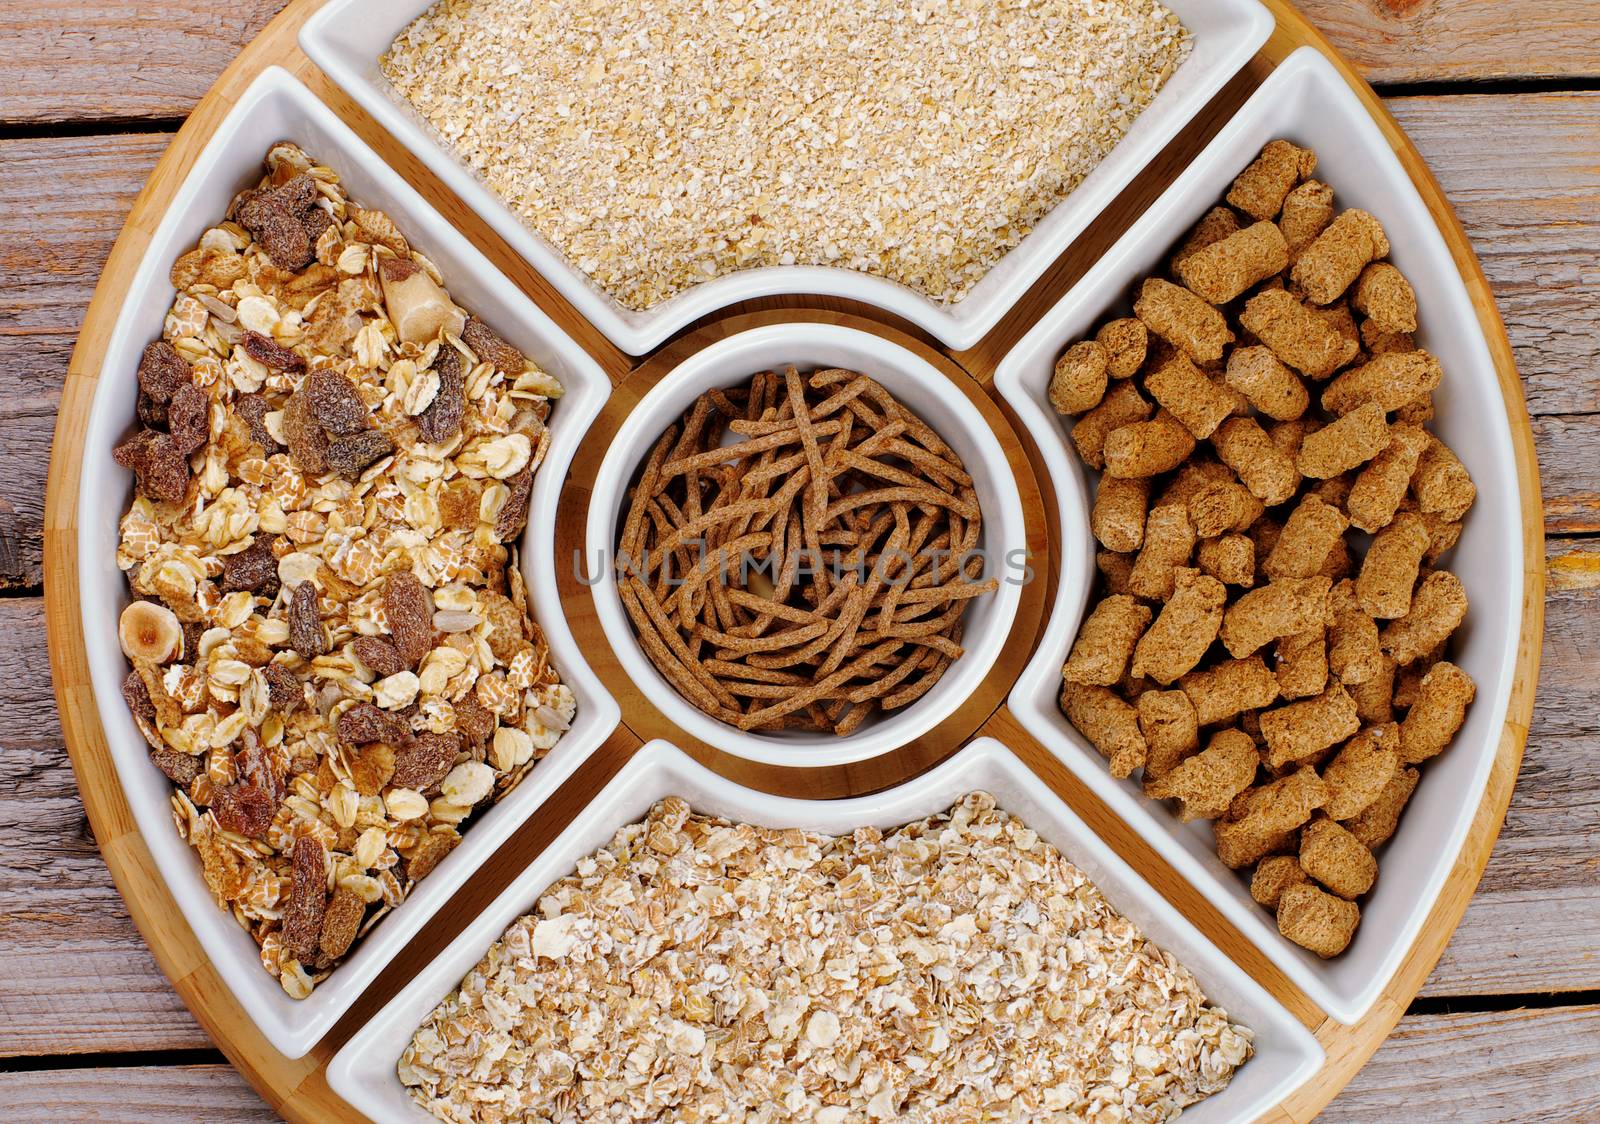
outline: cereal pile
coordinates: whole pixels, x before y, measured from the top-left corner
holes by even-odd
[[[762,828],[691,814],[684,800],[671,796],[545,892],[533,913],[517,921],[416,1033],[399,1062],[398,1075],[422,1108],[447,1121],[594,1120],[1032,1121],[1047,1119],[1162,1121],[1223,1088],[1251,1052],[1251,1032],[1208,1003],[1191,974],[1141,935],[1061,853],[980,793],[964,798],[949,811],[884,834],[867,827],[843,837]]]
[[[874,0],[779,0],[739,3],[482,0],[442,0],[402,32],[380,63],[385,78],[513,211],[612,297],[632,310],[649,308],[694,284],[745,268],[792,264],[837,266],[889,278],[942,302],[958,301],[1113,149],[1187,56],[1191,38],[1158,0],[1052,0],[1024,5],[965,0],[935,4]]]
[[[1416,347],[1417,303],[1377,219],[1363,210],[1336,211],[1332,188],[1313,178],[1317,156],[1282,140],[1270,143],[1169,259],[1170,276],[1144,280],[1130,318],[1112,321],[1062,355],[1048,394],[1059,412],[1078,415],[1071,437],[1085,463],[1103,473],[1091,517],[1103,587],[1063,670],[1062,710],[1123,778],[1140,769],[1148,796],[1178,801],[1181,819],[1212,819],[1219,857],[1232,869],[1253,868],[1251,891],[1289,939],[1327,958],[1347,948],[1378,870],[1373,851],[1392,836],[1424,763],[1447,748],[1474,697],[1474,683],[1443,654],[1468,609],[1462,582],[1437,563],[1456,543],[1476,490],[1456,454],[1425,429],[1443,373],[1435,357]]]
[[[962,617],[970,602],[999,588],[996,578],[982,579],[982,518],[972,480],[953,449],[873,378],[836,368],[802,375],[791,365],[782,376],[764,371],[743,387],[707,392],[657,440],[632,491],[615,561],[621,597],[649,659],[685,698],[710,715],[746,731],[803,727],[847,736],[872,713],[904,707],[927,693],[961,654]]]
[[[132,670],[122,690],[158,768],[177,786],[172,801],[179,832],[197,851],[209,889],[261,945],[261,961],[292,997],[304,998],[362,935],[455,847],[463,822],[513,787],[566,730],[575,710],[529,612],[514,550],[527,520],[531,481],[550,444],[544,422],[561,385],[451,301],[433,264],[409,246],[388,216],[348,200],[335,174],[286,142],[266,154],[266,174],[170,271],[177,294],[160,339],[147,347],[138,369],[137,427],[113,455],[136,475],[135,499],[121,521],[117,558],[135,597],[118,623]]]

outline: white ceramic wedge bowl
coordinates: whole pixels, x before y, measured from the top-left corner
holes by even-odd
[[[745,789],[704,768],[667,743],[658,740],[643,747],[563,833],[469,927],[339,1051],[326,1070],[331,1087],[379,1124],[424,1124],[434,1119],[412,1101],[396,1075],[397,1062],[416,1029],[451,992],[516,918],[529,912],[548,885],[572,872],[578,860],[608,843],[619,828],[642,819],[656,802],[669,795],[683,796],[695,811],[770,827],[796,827],[838,835],[866,825],[889,829],[945,810],[970,791],[985,790],[1088,875],[1113,906],[1192,971],[1208,998],[1255,1032],[1255,1052],[1222,1092],[1184,1111],[1183,1120],[1203,1124],[1256,1120],[1319,1070],[1324,1053],[1310,1032],[1187,921],[1113,851],[1005,746],[988,737],[974,742],[935,769],[899,787],[867,797],[822,802],[780,797]]]
[[[1287,58],[1185,174],[1008,356],[997,372],[996,385],[1034,435],[1055,485],[1060,509],[1062,582],[1045,636],[1009,698],[1018,719],[1182,873],[1313,1000],[1341,1023],[1355,1023],[1369,1010],[1415,941],[1465,838],[1495,758],[1511,687],[1523,594],[1520,507],[1508,420],[1494,366],[1460,273],[1424,202],[1374,122],[1328,60],[1309,47]],[[1327,962],[1282,938],[1272,915],[1251,900],[1246,880],[1216,859],[1209,823],[1182,824],[1168,808],[1145,798],[1136,780],[1115,781],[1097,751],[1070,726],[1058,709],[1061,670],[1087,604],[1096,569],[1087,513],[1095,485],[1067,440],[1072,422],[1047,407],[1046,388],[1058,355],[1109,316],[1126,314],[1137,281],[1162,269],[1167,253],[1268,141],[1281,137],[1317,151],[1318,177],[1333,186],[1339,208],[1366,208],[1380,219],[1393,245],[1392,259],[1416,288],[1420,309],[1419,343],[1440,358],[1445,372],[1432,429],[1464,460],[1480,492],[1457,548],[1443,562],[1464,582],[1472,605],[1451,656],[1476,682],[1479,694],[1453,746],[1428,764],[1395,838],[1381,850],[1378,885],[1362,906],[1362,923],[1349,950]]]
[[[703,742],[746,759],[782,766],[823,767],[865,760],[907,744],[952,714],[983,680],[1009,638],[1025,582],[1026,538],[1019,490],[998,437],[962,391],[928,361],[891,340],[852,328],[807,321],[755,328],[723,339],[683,361],[646,394],[615,436],[595,480],[586,527],[584,567],[606,636],[629,676],[671,722]],[[932,691],[901,710],[873,716],[847,737],[791,731],[768,734],[746,733],[711,717],[683,698],[646,657],[623,607],[612,562],[629,489],[639,467],[661,435],[707,390],[741,385],[759,371],[780,370],[791,363],[803,372],[839,366],[871,376],[935,430],[959,455],[973,479],[984,521],[978,546],[986,560],[986,575],[999,579],[998,591],[973,600],[963,616],[965,654],[952,663]]]
[[[1194,37],[1193,52],[1109,156],[960,302],[942,305],[896,283],[857,272],[825,267],[768,267],[735,273],[702,284],[645,311],[629,310],[605,293],[539,234],[528,227],[466,166],[381,73],[378,60],[402,30],[431,6],[431,0],[331,0],[306,23],[299,35],[300,47],[348,94],[413,153],[623,351],[641,356],[690,322],[736,302],[777,294],[817,294],[861,300],[904,316],[955,350],[971,347],[985,335],[1072,242],[1265,43],[1275,25],[1271,14],[1256,0],[1165,0]]]
[[[560,487],[579,442],[611,392],[600,367],[288,72],[272,67],[253,82],[203,151],[154,234],[114,329],[85,437],[79,516],[79,574],[82,620],[99,714],[126,796],[162,876],[220,976],[275,1048],[290,1058],[306,1054],[434,912],[616,727],[621,711],[587,666],[564,620],[550,547]],[[203,882],[199,861],[174,830],[169,802],[172,785],[156,768],[119,692],[128,668],[117,638],[118,614],[130,599],[126,578],[115,565],[119,520],[132,495],[132,476],[112,462],[111,447],[132,427],[136,393],[135,372],[143,346],[158,337],[175,292],[167,279],[171,263],[222,217],[236,192],[260,178],[262,158],[274,141],[291,139],[339,173],[356,200],[389,213],[404,233],[440,267],[452,296],[559,378],[567,390],[550,415],[551,449],[535,480],[522,560],[536,618],[547,635],[554,664],[578,697],[575,722],[556,747],[513,792],[467,828],[457,849],[357,945],[354,953],[304,1001],[291,1000],[261,966],[257,946],[229,914],[219,909]]]

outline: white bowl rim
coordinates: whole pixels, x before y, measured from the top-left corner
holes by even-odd
[[[1194,70],[1194,87],[1134,123],[1148,121],[1146,129],[1133,129],[1101,165],[1047,215],[1023,241],[992,267],[986,281],[1009,260],[1017,267],[1003,272],[1004,283],[946,306],[895,282],[842,268],[818,266],[771,266],[737,272],[702,283],[645,311],[630,310],[603,292],[546,240],[532,231],[422,124],[419,115],[388,95],[372,76],[377,56],[356,62],[340,36],[348,24],[359,21],[372,0],[331,0],[307,20],[299,34],[300,47],[331,79],[420,160],[619,348],[631,355],[644,355],[692,321],[739,302],[766,296],[806,294],[853,299],[899,314],[957,351],[972,347],[1011,310],[1031,286],[1267,42],[1277,22],[1259,0],[1164,0],[1185,21],[1216,21],[1217,56],[1210,70]],[[1191,57],[1172,77],[1174,82],[1195,60]]]
[[[201,880],[192,849],[177,836],[166,800],[154,807],[126,783],[133,770],[152,770],[147,746],[132,725],[118,688],[128,666],[120,650],[91,652],[90,663],[97,714],[125,796],[158,871],[211,965],[269,1042],[288,1058],[306,1055],[416,933],[612,732],[620,721],[620,708],[588,666],[562,614],[545,611],[538,614],[559,669],[579,700],[580,714],[549,757],[466,831],[453,853],[358,944],[351,956],[305,1000],[291,1000],[260,966],[258,954],[243,963],[237,936],[255,945],[230,914],[218,908]],[[559,400],[552,415],[552,447],[534,485],[522,561],[534,605],[559,605],[550,550],[527,550],[535,524],[554,526],[556,500],[568,465],[610,393],[610,381],[594,359],[485,258],[468,239],[387,166],[339,117],[285,69],[272,65],[254,78],[195,159],[150,242],[121,306],[105,353],[111,358],[133,337],[132,354],[161,329],[140,321],[139,294],[167,282],[170,259],[188,247],[173,242],[185,216],[183,204],[194,199],[211,177],[232,174],[223,164],[231,139],[253,114],[275,103],[307,120],[329,140],[328,151],[314,153],[337,171],[364,174],[382,183],[409,234],[434,257],[452,257],[462,264],[452,275],[488,289],[493,300],[515,310],[516,325],[500,325],[519,340],[537,339],[568,366],[567,417]],[[79,591],[95,590],[109,579],[118,585],[110,600],[119,606],[128,599],[126,577],[103,574],[89,540],[107,517],[93,502],[102,489],[85,485],[78,496]],[[112,419],[119,380],[132,377],[129,369],[103,372],[91,404],[88,435],[124,432],[132,417]],[[87,646],[96,632],[89,619],[98,593],[80,594],[80,620]],[[273,142],[263,136],[257,158]]]
[[[1408,202],[1427,209],[1409,176],[1343,76],[1318,49],[1306,45],[1286,57],[1200,155],[1103,257],[1044,315],[998,366],[994,383],[1034,439],[1055,488],[1063,527],[1080,526],[1082,533],[1059,543],[1062,573],[1078,576],[1060,583],[1045,633],[1007,700],[1012,711],[1027,731],[1077,775],[1305,993],[1337,1022],[1354,1026],[1372,1008],[1409,953],[1463,846],[1497,756],[1485,751],[1464,794],[1471,797],[1452,823],[1438,861],[1396,941],[1382,952],[1379,965],[1359,988],[1341,990],[1332,985],[1322,964],[1281,936],[1267,914],[1235,896],[1169,833],[1171,813],[1147,800],[1134,798],[1105,768],[1101,756],[1064,739],[1051,718],[1060,671],[1094,580],[1094,544],[1088,530],[1089,502],[1058,425],[1023,384],[1023,370],[1066,320],[1080,313],[1096,284],[1126,268],[1125,262],[1154,231],[1182,209],[1189,184],[1208,171],[1208,158],[1249,127],[1257,114],[1302,84],[1317,84],[1367,141],[1373,160],[1394,168],[1408,187]],[[1436,259],[1451,263],[1445,298],[1455,308],[1466,307],[1474,330],[1465,345],[1475,353],[1474,368],[1494,376],[1495,366],[1465,285],[1432,216],[1419,233]],[[1473,711],[1492,714],[1493,749],[1507,713],[1520,632],[1515,626],[1501,645],[1498,676],[1487,691],[1481,682]],[[1521,536],[1509,535],[1503,545],[1514,581],[1500,593],[1513,607],[1510,619],[1520,623],[1523,591]],[[1514,467],[1508,418],[1498,429],[1495,454]],[[1505,402],[1497,390],[1489,407],[1505,418]],[[1174,243],[1183,231],[1169,229],[1165,244]]]
[[[1021,586],[1001,578],[999,589],[991,595],[995,618],[986,636],[963,638],[966,653],[950,666],[934,690],[893,716],[870,720],[852,735],[774,738],[742,732],[703,713],[674,689],[646,658],[623,608],[610,561],[614,548],[615,514],[636,469],[667,424],[677,420],[680,408],[707,387],[723,383],[717,369],[769,344],[782,343],[803,356],[809,346],[853,346],[924,377],[931,396],[953,402],[968,401],[950,377],[905,345],[859,328],[816,321],[795,321],[750,328],[716,341],[680,362],[640,399],[610,442],[591,491],[585,531],[584,568],[594,556],[607,560],[597,580],[590,572],[592,596],[605,638],[627,674],[660,712],[692,737],[741,758],[771,765],[813,768],[855,763],[893,751],[928,732],[955,712],[988,675],[1005,644],[1021,601]],[[1001,467],[993,480],[1001,502],[999,510],[984,509],[984,535],[990,556],[1025,547],[1024,518],[1017,484],[996,433],[969,405],[955,413],[975,418],[966,433],[981,449],[984,468]],[[767,364],[751,362],[743,378],[767,368]]]
[[[383,1124],[430,1119],[400,1091],[410,1112],[399,1115],[373,1102],[371,1080],[389,1081],[391,1094],[399,1087],[393,1071],[406,1041],[431,1009],[451,991],[516,919],[532,910],[549,885],[568,874],[578,858],[606,844],[619,828],[642,817],[623,810],[645,792],[652,803],[687,786],[703,794],[689,799],[692,810],[775,827],[795,827],[837,835],[868,824],[888,829],[943,809],[996,774],[1023,787],[1052,823],[1035,822],[1000,803],[1047,839],[1060,832],[1074,837],[1070,844],[1054,844],[1108,896],[1128,899],[1131,909],[1114,902],[1120,913],[1144,912],[1141,930],[1159,928],[1172,935],[1157,940],[1158,946],[1182,945],[1179,959],[1189,971],[1212,978],[1204,990],[1227,989],[1254,1011],[1257,1038],[1268,1032],[1284,1070],[1243,1105],[1226,1105],[1227,1090],[1184,1110],[1201,1124],[1221,1124],[1219,1103],[1229,1110],[1228,1120],[1258,1119],[1316,1075],[1327,1056],[1315,1036],[1250,974],[1209,939],[1105,842],[1104,838],[1001,741],[981,736],[929,771],[881,793],[826,801],[777,795],[746,788],[705,767],[669,742],[658,738],[643,745],[574,820],[430,964],[421,969],[379,1013],[352,1036],[328,1063],[326,1074],[333,1091]],[[601,835],[605,838],[592,847],[581,841]],[[1235,1003],[1228,1013],[1244,1020]]]

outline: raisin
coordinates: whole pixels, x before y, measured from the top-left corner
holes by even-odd
[[[309,216],[317,200],[317,187],[308,175],[300,175],[277,188],[240,196],[235,201],[238,220],[258,241],[275,266],[294,273],[311,263],[315,254],[315,239],[328,224],[324,221],[314,233]]]
[[[277,803],[270,794],[251,784],[244,783],[220,788],[214,792],[211,810],[219,825],[226,830],[248,838],[264,839],[276,814]]]
[[[257,188],[247,188],[238,192],[233,198],[225,214],[227,220],[243,223],[242,217],[251,204],[267,192]]]
[[[478,701],[475,692],[469,691],[460,699],[452,703],[455,719],[455,728],[474,746],[484,746],[493,734],[497,721],[496,716]]]
[[[459,432],[465,405],[464,384],[460,356],[454,349],[448,347],[441,350],[433,368],[439,376],[440,384],[434,399],[417,419],[420,436],[425,442],[437,444],[449,441]]]
[[[154,723],[158,715],[155,706],[146,687],[136,671],[130,671],[122,686],[123,697],[135,717]]]
[[[314,249],[321,236],[333,223],[333,217],[322,208],[313,206],[306,211],[301,221],[306,231],[307,236]]]
[[[513,376],[523,373],[526,363],[523,353],[482,322],[473,318],[465,325],[460,338],[481,360],[489,362],[502,373]]]
[[[226,556],[223,560],[222,588],[224,592],[249,591],[253,593],[260,592],[269,582],[277,577],[278,561],[273,551],[271,539],[264,533],[257,533],[250,544],[245,550]]]
[[[302,684],[294,674],[286,668],[277,664],[269,664],[263,671],[263,676],[269,687],[269,705],[271,709],[286,716],[304,701],[304,690]]]
[[[326,654],[328,646],[318,613],[317,604],[317,592],[314,583],[306,581],[296,586],[292,592],[288,613],[291,647],[307,660]]]
[[[491,592],[502,594],[507,594],[509,589],[506,564],[508,552],[503,548],[489,554],[485,574],[485,587]]]
[[[175,784],[185,789],[189,787],[201,771],[199,759],[191,755],[168,750],[158,750],[151,753],[152,761],[163,774]]]
[[[189,456],[205,446],[209,438],[209,426],[210,400],[206,393],[192,384],[186,384],[176,391],[167,409],[169,431],[174,446],[185,456]]]
[[[246,353],[269,368],[282,371],[299,371],[304,369],[306,365],[305,359],[290,349],[282,346],[263,334],[248,329],[244,334],[241,346]]]
[[[303,222],[295,216],[279,208],[262,209],[260,224],[249,229],[276,267],[287,272],[297,272],[314,261],[314,245]]]
[[[144,349],[137,371],[139,389],[154,402],[164,406],[169,403],[180,387],[193,384],[190,364],[166,340],[156,340]]]
[[[229,216],[248,228],[261,224],[268,213],[272,211],[289,212],[288,199],[279,189],[269,185],[241,191],[235,198]]]
[[[142,390],[137,393],[136,406],[136,417],[145,426],[158,429],[167,426],[167,404],[157,402]]]
[[[493,530],[496,540],[503,543],[518,539],[527,525],[533,473],[531,463],[510,480],[510,494],[497,515]]]
[[[383,280],[392,283],[403,281],[421,271],[421,267],[411,260],[397,257],[386,257],[379,260],[379,273]]]
[[[261,446],[265,456],[270,457],[278,452],[281,448],[266,427],[264,417],[273,408],[264,396],[257,394],[245,394],[239,396],[234,403],[235,410],[248,424],[252,441]]]
[[[352,646],[354,653],[363,665],[379,678],[385,678],[406,669],[405,664],[392,644],[381,637],[363,636],[355,638]]]
[[[157,439],[151,444],[151,454],[146,467],[146,495],[155,500],[181,504],[186,497],[191,474],[188,455],[169,435],[157,435]]]
[[[461,737],[454,732],[444,733],[429,732],[420,735],[398,752],[391,783],[398,787],[424,791],[439,783],[450,770],[461,752]]]
[[[431,650],[434,632],[427,591],[411,571],[402,571],[390,575],[386,582],[383,597],[385,610],[394,647],[407,667],[413,667]]]
[[[301,173],[272,191],[274,195],[291,213],[301,218],[314,207],[319,197],[316,181],[307,174]]]
[[[303,392],[297,392],[289,398],[284,411],[283,428],[291,460],[308,476],[319,476],[327,470],[327,458],[328,438],[312,414],[308,399]]]
[[[402,722],[370,702],[360,702],[343,712],[337,722],[337,730],[340,738],[350,744],[359,746],[377,742],[400,742],[409,736],[409,728]]]
[[[295,842],[292,854],[292,881],[288,903],[283,915],[281,938],[283,947],[301,963],[310,963],[315,956],[326,909],[327,881],[325,850],[321,842],[311,835],[302,835]]]
[[[345,377],[332,370],[322,369],[309,374],[300,386],[297,396],[304,396],[313,418],[332,436],[355,434],[367,427],[369,419],[369,410],[353,383]]]
[[[393,452],[394,444],[387,435],[375,428],[336,438],[329,446],[327,452],[328,465],[341,475],[349,479],[357,479],[368,466]]]
[[[149,429],[139,429],[114,447],[113,458],[117,464],[138,474],[144,468],[150,457],[150,448],[161,434]]]
[[[352,891],[340,887],[335,893],[325,913],[319,937],[319,948],[324,957],[331,961],[336,960],[346,953],[356,938],[367,907],[362,898]]]
[[[420,880],[433,871],[460,841],[459,835],[436,832],[428,832],[417,841],[406,861],[405,876],[413,883]]]
[[[113,459],[120,465],[135,472],[137,492],[155,502],[179,503],[186,497],[190,475],[188,459],[169,435],[146,429],[139,431],[113,449]]]

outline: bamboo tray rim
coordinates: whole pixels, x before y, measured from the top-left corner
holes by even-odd
[[[89,685],[76,586],[78,458],[101,357],[123,301],[123,282],[137,269],[149,237],[197,153],[238,95],[261,70],[276,63],[296,74],[528,294],[567,329],[620,385],[632,364],[571,310],[558,293],[308,63],[295,44],[296,31],[323,0],[293,0],[223,74],[186,122],[134,204],[95,291],[64,382],[49,473],[45,511],[46,612],[53,683],[68,749],[95,837],[133,918],[178,994],[230,1059],[278,1112],[295,1121],[360,1117],[329,1091],[323,1071],[330,1054],[382,1002],[385,986],[375,986],[308,1057],[293,1062],[272,1051],[233,1000],[174,908],[117,784]],[[1374,1010],[1356,1026],[1344,1027],[1323,1015],[1055,759],[1027,735],[1001,705],[972,734],[995,737],[1011,748],[1080,815],[1096,824],[1106,842],[1316,1033],[1328,1055],[1320,1074],[1262,1119],[1304,1121],[1332,1099],[1387,1036],[1441,955],[1486,864],[1511,796],[1531,716],[1543,628],[1545,578],[1542,510],[1533,437],[1508,338],[1483,273],[1456,217],[1421,157],[1373,91],[1287,0],[1266,0],[1278,27],[1247,75],[1253,82],[1298,46],[1314,45],[1332,60],[1402,159],[1452,251],[1493,356],[1512,429],[1523,515],[1524,595],[1517,675],[1493,770],[1469,834],[1425,926]],[[1012,314],[977,346],[947,357],[988,393],[996,360],[1081,272],[1095,239],[1091,233],[1069,249]],[[622,727],[546,805],[549,814],[509,842],[497,858],[536,852],[553,837],[552,826],[569,821],[641,743]],[[395,962],[421,963],[445,944],[436,922]],[[803,296],[765,304],[854,310],[880,322],[894,318],[844,302]],[[498,888],[481,874],[440,915],[467,909]],[[1125,209],[1183,141],[1178,141],[1106,215]],[[1049,510],[1049,480],[1037,481]]]

